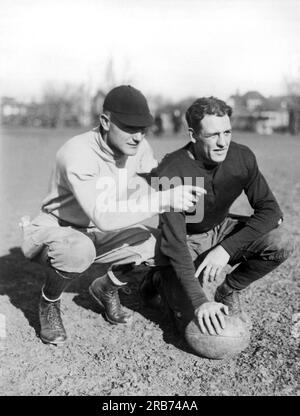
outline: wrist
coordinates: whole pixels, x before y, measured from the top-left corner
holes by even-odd
[[[224,254],[228,255],[229,259],[230,258],[230,254],[222,244],[219,245],[220,249],[224,252]]]
[[[206,299],[204,300],[195,308],[194,309],[194,313],[196,316],[199,310],[204,304],[209,303],[209,301],[210,300]]]
[[[225,251],[229,256],[230,257],[231,257],[235,254],[234,251],[230,245],[229,243],[228,245],[228,239],[224,239],[220,244],[220,245]]]

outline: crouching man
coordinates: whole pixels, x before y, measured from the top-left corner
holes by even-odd
[[[90,294],[104,310],[108,321],[114,324],[126,324],[132,316],[121,307],[117,290],[126,283],[124,276],[136,265],[154,258],[157,247],[157,232],[143,226],[135,225],[156,214],[168,210],[172,207],[179,209],[187,209],[192,206],[203,189],[183,186],[171,191],[154,192],[144,181],[145,190],[139,181],[140,194],[130,200],[135,209],[126,208],[127,188],[138,178],[137,173],[148,172],[157,165],[150,146],[144,137],[146,128],[152,124],[153,119],[150,113],[146,99],[140,91],[130,86],[120,86],[111,90],[105,98],[99,127],[70,139],[57,152],[49,193],[42,203],[40,214],[28,224],[24,224],[24,237],[22,248],[26,257],[40,262],[47,267],[48,275],[42,290],[39,308],[39,314],[41,329],[40,338],[46,343],[60,344],[65,342],[67,337],[60,313],[60,300],[63,292],[74,278],[80,275],[94,263],[109,264],[108,272],[94,281],[89,288]],[[145,198],[151,200],[151,204],[145,209]]]
[[[191,141],[182,148],[166,156],[157,168],[152,173],[153,177],[170,179],[181,178],[182,183],[192,179],[195,184],[199,178],[203,178],[206,194],[201,197],[193,217],[187,212],[166,212],[160,215],[160,226],[162,234],[161,251],[172,267],[161,268],[161,273],[149,273],[141,285],[141,293],[145,300],[155,302],[155,293],[158,289],[173,312],[179,327],[183,329],[195,315],[198,320],[200,329],[203,333],[220,334],[225,325],[224,314],[241,313],[240,295],[250,284],[268,274],[288,258],[292,251],[292,245],[283,235],[280,225],[283,220],[283,214],[264,177],[258,167],[255,156],[248,147],[231,140],[232,135],[230,118],[232,110],[225,102],[213,97],[197,99],[187,110],[186,117]],[[254,213],[249,217],[228,214],[232,204],[244,190]],[[201,284],[216,280],[226,265],[234,266],[216,291],[214,301],[208,301]]]

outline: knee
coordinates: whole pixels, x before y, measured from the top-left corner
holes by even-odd
[[[280,229],[277,229],[270,233],[267,240],[267,247],[262,254],[267,256],[269,260],[273,260],[281,263],[288,259],[293,253],[295,249],[295,242],[291,237],[286,234],[282,233]]]
[[[156,253],[158,252],[158,239],[157,234],[151,233],[149,232],[144,241],[136,245],[131,245],[131,249],[136,255],[138,259],[136,263],[139,264],[144,262],[148,264],[152,263],[156,257]]]
[[[65,272],[74,273],[82,273],[89,268],[94,261],[96,254],[95,247],[92,241],[86,236],[71,235],[61,239],[63,240],[49,245],[47,254],[52,267]]]
[[[295,243],[293,239],[292,239],[287,242],[286,242],[285,246],[280,248],[281,252],[281,254],[283,261],[287,260],[294,252],[295,250]]]

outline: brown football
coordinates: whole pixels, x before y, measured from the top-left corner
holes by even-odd
[[[202,333],[199,326],[196,322],[196,320],[192,320],[185,328],[185,339],[192,349],[200,356],[212,359],[221,359],[228,358],[241,352],[249,345],[250,339],[249,323],[245,318],[238,315],[234,315],[230,316],[225,316],[226,327],[225,328],[220,335],[211,335]]]

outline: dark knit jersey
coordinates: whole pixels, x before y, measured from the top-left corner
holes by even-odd
[[[228,214],[230,207],[240,194],[244,191],[254,212],[243,228],[234,234],[226,238],[220,243],[232,258],[236,254],[255,240],[278,226],[279,222],[282,217],[282,212],[264,177],[258,169],[255,154],[246,146],[231,141],[225,160],[218,165],[208,166],[201,160],[201,156],[195,154],[191,143],[180,149],[166,156],[153,172],[151,176],[165,177],[169,178],[180,177],[184,184],[184,178],[192,178],[195,185],[197,176],[204,178],[204,187],[208,193],[201,197],[204,198],[204,205],[203,219],[196,223],[188,223],[186,213],[180,212],[167,212],[160,215],[160,225],[162,233],[161,251],[169,260],[177,276],[182,284],[195,309],[207,299],[198,281],[195,277],[195,268],[187,246],[186,235],[204,233],[213,228],[224,220]]]

